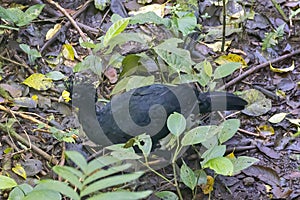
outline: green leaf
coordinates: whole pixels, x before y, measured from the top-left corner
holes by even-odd
[[[201,163],[201,164],[203,167],[206,163],[208,161],[215,158],[220,157],[224,155],[226,151],[226,145],[217,145],[219,146],[215,146],[210,149],[209,149],[202,154],[201,158],[205,158],[204,159]]]
[[[249,167],[255,163],[259,161],[260,160],[252,157],[244,156],[240,156],[233,162],[234,170],[233,174],[236,174],[245,169]]]
[[[29,46],[26,44],[20,44],[19,46],[25,53],[30,54],[30,50],[31,52],[30,46]]]
[[[292,18],[293,18],[300,13],[300,8],[296,9],[294,12],[294,10],[290,10],[290,14],[289,19],[292,20]]]
[[[58,81],[56,80],[61,80],[65,78],[65,75],[58,71],[52,71],[46,74],[47,77],[52,79],[53,80]]]
[[[177,48],[178,43],[184,42],[180,39],[176,38],[170,38],[165,41],[154,48],[155,51],[169,66],[170,67],[177,72],[181,72],[180,71],[184,72],[191,73],[192,69],[191,67],[194,63],[191,58],[190,53],[189,51],[181,48]]]
[[[141,57],[135,54],[130,54],[125,57],[122,62],[122,71],[120,75],[120,77],[122,77],[129,76],[133,74],[141,67],[139,63],[139,61],[141,58]]]
[[[78,171],[80,170],[69,166],[64,165],[66,166],[63,166],[65,169],[75,175],[79,178],[84,176],[82,172],[80,171]]]
[[[177,137],[179,136],[185,131],[186,127],[186,120],[182,114],[175,112],[169,116],[167,120],[167,126],[171,133]]]
[[[106,65],[111,66],[113,66],[115,68],[120,68],[122,66],[122,62],[124,58],[124,56],[120,55],[122,54],[117,53],[113,54],[110,58],[109,63]]]
[[[152,146],[152,141],[150,135],[148,135],[144,133],[145,134],[139,135],[136,137],[134,138],[136,138],[136,142],[140,150],[142,150],[143,153],[145,157],[148,157],[151,152]],[[142,140],[142,144],[141,142]]]
[[[41,52],[39,52],[35,49],[31,49],[28,45],[24,44],[20,44],[19,46],[27,55],[28,53],[28,57],[31,64],[33,64],[36,59],[40,57],[42,57],[40,53]]]
[[[114,186],[135,180],[139,178],[143,173],[144,172],[134,172],[136,173],[128,174],[119,175],[111,177],[110,177],[103,179],[91,184],[82,190],[81,194],[79,195],[82,197],[86,195],[92,194],[93,192],[100,191],[100,190]]]
[[[101,76],[102,72],[102,59],[98,56],[92,55],[90,55],[86,57],[85,58],[82,62],[77,63],[73,69],[73,72],[79,72],[81,71],[90,69],[91,70],[96,74],[100,76]]]
[[[162,18],[160,17],[155,13],[151,11],[149,12],[143,13],[132,16],[129,23],[132,24],[138,24],[153,23],[158,25],[162,24],[169,28],[170,24],[170,19]]]
[[[205,168],[209,168],[213,170],[218,174],[226,176],[234,174],[233,173],[233,165],[231,161],[227,158],[223,157],[218,157],[213,159],[212,159],[207,162],[203,167]]]
[[[88,163],[88,170],[86,174],[90,174],[97,170],[102,168],[113,164],[121,161],[125,159],[122,157],[118,158],[111,156],[103,156],[98,158],[97,158]]]
[[[171,83],[175,85],[177,84],[190,83],[198,81],[198,76],[195,74],[183,74],[181,75],[176,77]]]
[[[163,191],[159,192],[156,192],[155,195],[159,198],[163,200],[177,200],[179,199],[177,195],[173,192],[169,191]]]
[[[12,188],[16,186],[17,186],[17,184],[15,180],[11,178],[6,176],[0,175],[0,187],[1,191],[3,189],[7,189]]]
[[[45,5],[46,4],[37,4],[35,5],[34,5],[28,8],[25,12],[23,16],[20,20],[18,20],[17,26],[22,26],[27,25],[32,21],[37,18],[43,9]]]
[[[126,86],[126,91],[128,91],[132,89],[141,87],[149,85],[152,85],[154,82],[155,77],[153,76],[143,77],[145,76],[131,76],[128,81],[128,82]]]
[[[78,177],[74,174],[73,173],[73,172],[69,170],[71,169],[64,167],[66,166],[57,166],[59,165],[52,167],[52,170],[60,176],[64,178],[64,179],[68,181],[73,185],[80,189],[81,190],[83,186],[81,182],[78,180],[82,177]]]
[[[189,168],[186,164],[187,163],[183,163],[183,164],[180,169],[180,178],[182,182],[192,190],[194,190],[197,184],[197,176],[196,178],[195,174],[192,169]]]
[[[1,18],[17,25],[18,26],[23,26],[29,24],[32,20],[36,19],[41,12],[43,8],[46,5],[42,4],[38,4],[30,7],[25,11],[25,13],[18,8],[10,8],[6,9],[0,6],[0,18]]]
[[[66,151],[65,153],[69,159],[70,159],[79,167],[80,167],[83,172],[86,173],[88,169],[87,168],[88,164],[87,166],[87,162],[86,160],[83,156],[83,155],[76,151]]]
[[[125,90],[126,89],[126,85],[127,85],[131,77],[126,77],[122,79],[118,82],[117,83],[113,89],[111,93],[111,95],[113,95],[121,92]]]
[[[274,115],[270,118],[269,119],[268,121],[272,123],[279,123],[290,113],[278,113]]]
[[[189,13],[183,16],[184,17],[176,18],[174,19],[179,31],[182,32],[183,36],[185,36],[193,32],[194,32],[194,30],[197,25],[197,20],[194,14],[193,13]]]
[[[105,51],[105,54],[110,54],[113,50],[115,46],[119,45],[119,46],[129,41],[133,41],[136,42],[141,43],[141,44],[146,46],[147,45],[147,41],[150,41],[151,39],[150,37],[144,34],[140,33],[121,33],[117,35],[110,40],[108,46],[109,44],[109,48]]]
[[[74,200],[80,200],[80,198],[78,194],[74,191],[74,189],[67,184],[63,182],[54,180],[43,180],[38,183],[38,185],[33,189],[36,190],[50,190],[58,192],[68,197],[69,197]]]
[[[87,200],[106,200],[111,199],[130,200],[134,200],[145,199],[153,192],[149,190],[146,191],[131,192],[129,191],[122,191],[108,192],[93,196]]]
[[[12,23],[16,23],[21,17],[24,13],[19,9],[15,8],[10,8],[6,9],[0,6],[0,18],[2,18],[2,19]]]
[[[266,50],[266,49],[276,45],[277,43],[278,45],[278,40],[283,38],[284,33],[284,28],[286,24],[284,22],[283,24],[276,28],[276,30],[268,33],[265,33],[265,38],[263,39],[262,50]]]
[[[15,187],[9,194],[8,200],[22,200],[25,196],[24,192],[18,187]]]
[[[123,18],[119,15],[114,13],[111,17],[110,20],[113,24],[114,23],[119,20]]]
[[[22,200],[26,194],[27,194],[33,190],[33,187],[26,183],[19,185],[12,190],[9,194],[9,195],[8,199],[11,200]]]
[[[218,137],[219,141],[221,144],[225,142],[231,138],[232,138],[239,128],[240,124],[240,120],[238,119],[230,119],[225,121],[221,124],[219,126],[220,132],[219,130]]]
[[[59,193],[55,191],[44,189],[42,190],[34,190],[31,192],[24,198],[21,200],[29,200],[46,199],[57,200],[61,200],[62,197],[61,197],[60,193]]]
[[[137,160],[142,158],[143,157],[135,153],[134,149],[131,146],[130,148],[130,144],[126,143],[126,144],[117,144],[118,148],[117,150],[115,147],[117,145],[113,145],[113,152],[111,152],[111,155],[116,158],[121,158],[125,160]],[[112,147],[111,145],[110,149],[111,151],[111,147]],[[124,146],[126,145],[126,147]]]
[[[205,169],[198,169],[200,170],[195,170],[195,172],[194,172],[196,176],[197,177],[198,177],[197,181],[197,185],[202,185],[200,184],[206,185],[207,183],[207,175],[205,171],[203,170]]]
[[[212,68],[211,63],[206,60],[204,60],[204,61],[195,65],[195,70],[196,68],[199,72],[198,77],[199,75],[198,82],[199,82],[201,86],[205,87],[209,82],[211,80],[212,74]]]
[[[194,128],[193,129],[188,131],[184,136],[181,141],[181,144],[184,146],[198,144],[203,142],[212,137],[216,133],[215,131],[217,127],[218,126],[212,125],[208,126],[201,126]]]
[[[118,166],[114,166],[107,169],[102,169],[96,172],[91,175],[90,175],[84,180],[83,185],[86,185],[101,178],[114,174],[120,172],[124,171],[129,168],[131,167],[131,165],[130,163],[126,163],[126,164]]]
[[[95,7],[100,10],[103,11],[104,11],[105,8],[110,4],[110,0],[95,0],[94,3]]]
[[[278,42],[277,38],[277,34],[274,32],[268,32],[270,33],[265,33],[265,38],[263,40],[262,49],[263,51],[266,50],[266,49],[276,45]]]
[[[241,63],[237,62],[228,62],[230,63],[226,63],[216,68],[214,72],[214,79],[218,79],[223,78],[231,74],[236,70],[240,68],[242,65]]]
[[[206,149],[210,149],[213,148],[213,147],[218,145],[218,138],[216,133],[214,136],[213,134],[213,136],[209,138],[205,141],[201,143]]]
[[[212,75],[212,69],[213,71],[211,63],[206,60],[201,63],[203,63],[203,67],[205,74],[209,77],[213,76]]]
[[[105,35],[104,40],[103,38],[103,42],[104,46],[108,46],[111,39],[115,37],[119,34],[124,31],[127,26],[129,22],[129,18],[124,18],[123,20],[123,18],[121,19],[116,22],[110,27]]]

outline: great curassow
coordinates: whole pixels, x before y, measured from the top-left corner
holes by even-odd
[[[207,113],[213,111],[236,110],[243,110],[247,102],[241,98],[231,93],[223,92],[215,92],[201,93],[193,86],[187,84],[183,84],[175,86],[156,84],[142,87],[114,96],[109,103],[100,109],[96,109],[95,102],[97,98],[95,89],[92,85],[86,84],[74,84],[72,94],[73,105],[79,108],[79,120],[83,128],[90,140],[97,144],[104,146],[120,143],[125,143],[132,138],[143,133],[147,133],[151,136],[153,147],[156,147],[160,139],[164,138],[169,132],[166,123],[168,116],[175,112],[182,113],[186,118],[191,114]]]

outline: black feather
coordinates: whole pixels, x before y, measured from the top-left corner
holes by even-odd
[[[213,111],[234,110],[243,110],[247,102],[241,98],[231,93],[221,92],[199,93],[195,88],[185,84],[175,86],[171,86],[156,84],[142,87],[114,96],[111,101],[102,108],[96,111],[94,103],[95,95],[95,88],[83,84],[74,86],[73,90],[73,102],[79,109],[79,118],[84,130],[93,142],[106,146],[112,143],[125,143],[131,138],[137,135],[144,133],[150,134],[153,142],[154,146],[164,137],[169,133],[166,123],[167,117],[174,112],[178,112],[187,117],[192,113],[196,114],[201,113],[205,113]]]

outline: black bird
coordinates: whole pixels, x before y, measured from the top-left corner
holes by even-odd
[[[207,113],[213,111],[236,110],[243,110],[247,102],[231,93],[223,92],[217,92],[201,93],[194,87],[187,84],[183,84],[176,86],[157,84],[142,87],[114,96],[110,102],[100,109],[96,109],[95,103],[95,99],[97,99],[96,92],[92,85],[82,84],[78,84],[73,87],[72,101],[74,105],[79,108],[79,119],[81,124],[89,139],[98,144],[105,146],[112,144],[125,143],[133,137],[143,133],[151,135],[153,146],[155,147],[160,139],[164,138],[169,132],[166,123],[167,117],[174,112],[182,113],[186,118],[191,114]]]

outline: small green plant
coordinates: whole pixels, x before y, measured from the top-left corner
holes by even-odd
[[[28,55],[28,59],[30,64],[33,65],[36,59],[40,57],[41,57],[40,51],[39,53],[36,49],[31,49],[30,46],[29,46],[25,44],[21,44],[19,45],[22,50]]]
[[[18,8],[8,8],[6,9],[0,6],[0,18],[10,23],[14,24],[19,27],[27,25],[37,18],[43,9],[45,5],[43,4],[38,4],[30,7],[24,12]]]
[[[139,172],[124,174],[120,174],[121,172],[130,168],[131,164],[128,163],[124,164],[120,164],[121,159],[110,156],[105,156],[99,157],[91,162],[87,163],[85,159],[80,153],[73,151],[67,151],[66,153],[67,157],[77,165],[79,169],[67,166],[57,166],[53,167],[53,171],[66,180],[64,182],[53,180],[40,180],[34,188],[26,183],[19,185],[11,178],[4,176],[0,176],[0,189],[6,189],[13,188],[9,195],[9,200],[25,199],[28,200],[42,199],[61,200],[63,195],[74,200],[87,199],[91,200],[96,199],[128,199],[132,200],[145,198],[152,193],[150,190],[144,191],[133,192],[123,189],[119,189],[114,191],[106,191],[114,186],[120,186],[121,184],[128,183],[137,179],[143,174],[143,172]]]
[[[178,183],[179,181],[183,183],[192,190],[193,194],[196,195],[196,187],[197,185],[206,183],[206,174],[203,169],[207,168],[212,169],[215,173],[217,175],[231,176],[239,173],[244,169],[250,166],[258,161],[258,159],[245,156],[241,156],[237,158],[232,154],[229,156],[225,156],[226,146],[222,144],[232,138],[237,131],[240,125],[240,121],[237,119],[230,119],[225,121],[219,125],[215,125],[199,126],[187,131],[186,130],[187,122],[183,115],[176,113],[169,115],[167,121],[167,125],[172,135],[175,139],[175,151],[171,162],[173,167],[174,179],[174,183],[153,169],[147,163],[147,157],[151,148],[151,143],[148,143],[149,140],[143,140],[145,143],[142,148],[138,145],[142,151],[146,161],[145,165],[152,171],[155,171],[155,173],[172,184],[176,187],[179,199],[183,199]],[[202,155],[198,155],[203,159],[200,163],[201,169],[194,171],[188,167],[186,163],[183,162],[180,171],[180,180],[177,180],[176,167],[176,161],[183,148],[196,144],[202,144],[207,150]],[[174,196],[174,193],[170,194],[170,192],[165,191],[157,194],[161,198],[167,198],[163,195],[169,196]],[[147,138],[145,134],[142,138]],[[140,137],[137,141],[140,141]]]
[[[171,29],[175,33],[181,32],[185,36],[193,32],[197,24],[196,18],[193,13],[183,12],[176,12],[172,18],[173,19],[162,19],[153,12],[150,12],[141,14],[128,18],[123,19],[115,15],[112,18],[113,24],[104,36],[99,38],[100,42],[95,44],[91,42],[82,42],[81,45],[85,48],[93,48],[93,54],[86,57],[82,62],[77,64],[74,68],[74,72],[78,72],[89,69],[100,77],[104,69],[103,66],[122,66],[120,78],[128,78],[127,83],[131,75],[144,71],[148,71],[147,63],[153,63],[161,73],[166,72],[162,69],[164,64],[158,61],[162,59],[167,65],[170,75],[175,72],[179,73],[180,72],[191,73],[193,64],[195,64],[191,59],[189,51],[178,47],[179,43],[183,43],[183,40],[176,38],[169,38],[159,44],[152,38],[145,34],[141,33],[125,33],[124,31],[128,25],[151,23],[158,25],[162,25],[167,29]],[[146,52],[126,55],[121,55],[117,52],[112,50],[130,41],[136,42],[145,47],[145,51]],[[161,77],[163,82],[168,82],[165,77]]]
[[[262,50],[267,50],[265,49],[270,48],[276,45],[277,45],[279,40],[282,40],[284,33],[284,28],[286,24],[285,23],[283,24],[276,28],[277,29],[273,31],[265,34],[265,38],[263,39]]]
[[[210,90],[214,90],[214,89],[216,85],[216,80],[221,79],[231,74],[236,70],[240,68],[241,68],[242,64],[239,62],[229,62],[221,65],[214,70],[211,64],[211,63],[206,60],[203,61],[197,64],[193,67],[199,72],[188,73],[184,74],[179,77],[174,79],[175,80],[171,83],[177,84],[182,83],[198,82],[202,87],[204,87],[208,86]]]

